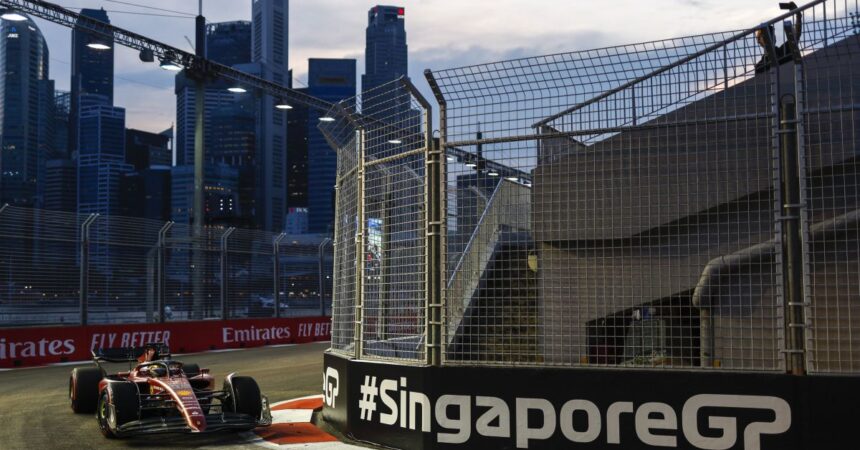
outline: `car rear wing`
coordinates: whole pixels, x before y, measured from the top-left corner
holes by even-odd
[[[147,360],[169,359],[171,355],[169,348],[166,344],[160,343],[149,343],[142,346],[136,347],[127,347],[99,348],[92,351],[93,359],[97,366],[105,372],[100,363],[104,362],[117,363],[122,363],[124,362],[133,363],[141,361],[142,356],[148,351],[155,351]]]

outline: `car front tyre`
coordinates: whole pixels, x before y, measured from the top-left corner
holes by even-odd
[[[104,390],[100,396],[98,402],[97,417],[100,429],[100,430],[105,437],[112,438],[117,438],[116,430],[117,424],[115,410],[110,404],[107,390]]]
[[[235,376],[230,380],[225,381],[224,389],[230,393],[230,397],[226,400],[227,409],[230,411],[249,415],[255,419],[259,419],[263,408],[261,392],[255,380],[251,377]]]
[[[118,430],[125,424],[139,419],[140,405],[140,398],[138,390],[134,383],[112,383],[108,388],[104,389],[99,399],[97,414],[100,430],[107,438],[115,438],[122,437]]]

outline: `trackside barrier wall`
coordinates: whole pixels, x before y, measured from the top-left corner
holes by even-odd
[[[331,324],[327,317],[310,317],[306,318],[274,318],[153,324],[99,325],[64,327],[36,327],[0,329],[0,368],[31,366],[92,359],[91,349],[114,347],[139,346],[153,342],[166,343],[173,353],[188,353],[222,349],[254,347],[269,345],[301,343],[330,340]]]

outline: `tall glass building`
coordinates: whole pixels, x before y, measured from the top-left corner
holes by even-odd
[[[206,167],[219,167],[225,165],[235,168],[238,177],[235,204],[230,210],[231,223],[252,227],[257,226],[255,203],[257,199],[256,154],[256,134],[257,114],[255,98],[252,93],[236,94],[229,92],[230,83],[222,79],[206,83],[204,103],[204,142]],[[236,66],[243,70],[256,73],[257,67],[251,63],[252,24],[248,20],[208,24],[206,37],[208,58],[225,65]],[[177,143],[176,147],[177,165],[192,167],[194,155],[195,95],[195,83],[183,74],[178,74],[176,78],[177,118]],[[175,218],[178,210],[186,210],[183,206],[173,208]],[[242,220],[232,217],[242,211]],[[179,221],[184,220],[184,212],[180,212]],[[207,216],[207,222],[211,223],[213,217]],[[180,169],[179,173],[184,174],[187,169]]]
[[[206,32],[206,48],[207,58],[222,64],[230,66],[249,63],[252,59],[251,55],[252,25],[250,21],[232,21],[207,24]]]
[[[279,100],[269,95],[261,95],[258,100],[257,123],[256,190],[255,213],[258,228],[278,232],[283,230],[286,213],[287,151],[287,112],[274,108]],[[254,70],[264,79],[283,85],[288,85],[290,80],[288,42],[289,0],[254,0],[252,4],[252,62],[257,66]]]
[[[308,194],[309,216],[309,233],[333,233],[334,205],[334,187],[336,180],[336,153],[328,144],[318,127],[320,111],[312,110],[308,112]],[[309,59],[308,90],[309,95],[334,103],[354,96],[356,91],[356,59]]]
[[[7,203],[18,206],[39,206],[37,182],[43,179],[44,162],[52,156],[53,82],[48,80],[49,60],[48,47],[42,34],[34,22],[29,20],[17,22],[0,20],[0,204]]]
[[[78,141],[79,116],[81,107],[80,96],[87,94],[93,94],[105,97],[109,105],[113,105],[114,45],[113,41],[102,36],[92,34],[76,26],[72,32],[71,83],[69,134],[69,142],[73,147],[73,151],[77,150]],[[83,8],[80,15],[110,24],[107,12],[103,9],[91,9]],[[104,44],[110,49],[95,49],[88,46],[92,44]]]
[[[375,6],[368,11],[368,25],[366,29],[365,73],[362,77],[362,92],[367,91],[408,74],[408,64],[405,22],[405,8],[396,6]]]
[[[78,212],[86,214],[97,213],[101,215],[120,215],[120,180],[123,174],[133,171],[134,167],[125,162],[125,110],[105,103],[100,104],[89,96],[85,95],[80,98],[82,105],[79,115],[78,196]],[[97,96],[104,101],[104,97]]]
[[[294,105],[293,109],[289,111],[287,118],[288,122],[288,130],[287,163],[288,167],[287,192],[288,220],[292,210],[298,208],[307,210],[308,204],[308,137],[309,127],[308,116],[309,108],[303,105]],[[297,92],[307,94],[307,88],[297,88]]]

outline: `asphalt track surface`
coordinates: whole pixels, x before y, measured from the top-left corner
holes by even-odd
[[[114,440],[103,438],[93,414],[79,415],[72,413],[68,399],[68,376],[73,366],[50,366],[4,371],[0,372],[0,450],[95,449],[161,448],[172,449],[215,448],[219,449],[260,448],[248,443],[242,436],[228,432],[200,435],[161,435]],[[254,377],[265,395],[273,402],[321,393],[322,383],[323,352],[329,347],[328,342],[302,345],[248,349],[233,351],[174,356],[178,360],[210,368],[219,388],[224,377],[231,372]],[[128,366],[116,365],[117,371]]]

